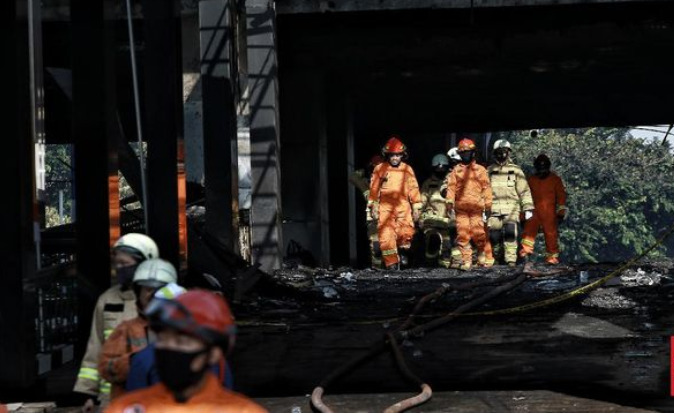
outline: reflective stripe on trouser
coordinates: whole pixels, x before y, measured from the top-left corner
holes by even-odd
[[[556,214],[549,214],[542,215],[535,210],[532,218],[526,222],[524,227],[521,254],[524,255],[533,253],[536,235],[542,226],[546,245],[546,252],[550,255],[559,253],[558,241],[557,218]]]
[[[462,255],[462,263],[469,266],[472,262],[472,249],[470,243],[471,239],[475,243],[479,253],[484,253],[483,263],[489,264],[493,264],[493,260],[491,245],[488,241],[485,229],[485,224],[482,219],[482,211],[474,212],[456,211],[457,233],[457,238],[456,243]]]
[[[518,245],[516,241],[512,242],[505,242],[503,243],[504,247],[504,258],[506,263],[515,263],[517,260],[517,251]]]
[[[378,226],[378,233],[384,264],[387,267],[394,265],[400,261],[397,251],[398,247],[403,248],[408,248],[414,235],[414,226],[411,217],[410,211],[403,211],[387,210],[380,207],[380,214]]]
[[[78,379],[88,382],[92,384],[91,389],[98,389],[99,399],[103,400],[104,399],[109,397],[111,390],[111,384],[100,377],[99,373],[97,368],[81,367],[78,374]]]

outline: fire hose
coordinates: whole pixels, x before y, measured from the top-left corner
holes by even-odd
[[[530,263],[525,264],[524,268],[514,276],[507,277],[494,281],[487,281],[454,286],[444,285],[433,292],[423,297],[418,301],[409,317],[397,328],[393,331],[388,333],[384,339],[376,343],[366,352],[329,374],[312,393],[311,400],[314,407],[321,412],[334,412],[322,400],[326,388],[336,380],[369,359],[383,351],[388,343],[394,355],[399,368],[404,376],[418,385],[422,388],[422,392],[416,396],[399,402],[387,408],[385,412],[400,412],[427,402],[432,396],[432,389],[412,373],[405,363],[398,345],[399,340],[418,335],[436,329],[461,315],[490,315],[509,314],[533,309],[558,303],[589,291],[602,285],[615,276],[637,262],[666,241],[674,232],[674,223],[662,235],[653,245],[605,276],[593,282],[567,293],[526,305],[498,310],[469,313],[468,311],[487,302],[497,296],[513,289],[521,284],[529,277],[551,276],[569,271],[569,267],[546,272],[537,271],[532,268]],[[408,329],[414,322],[415,316],[430,302],[453,290],[462,290],[472,287],[476,287],[506,281],[487,293],[460,306],[454,311],[421,325]]]

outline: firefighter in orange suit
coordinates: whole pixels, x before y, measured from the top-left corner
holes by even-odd
[[[407,155],[407,148],[397,136],[392,136],[381,151],[386,161],[375,168],[371,179],[368,206],[373,218],[378,221],[378,233],[384,265],[387,269],[397,269],[408,264],[408,257],[412,239],[415,231],[414,224],[420,217],[422,205],[418,182],[412,167],[402,161]]]
[[[534,160],[535,174],[528,178],[528,183],[532,194],[535,207],[532,218],[526,222],[524,228],[520,256],[525,257],[533,253],[537,234],[541,227],[543,231],[546,245],[546,255],[545,262],[549,264],[559,264],[558,230],[557,226],[568,216],[568,209],[566,205],[566,193],[564,185],[560,177],[551,170],[551,161],[545,154],[541,154]]]
[[[456,215],[457,237],[456,241],[462,257],[461,264],[451,266],[466,270],[470,270],[472,263],[472,249],[470,244],[471,240],[476,244],[478,251],[478,266],[485,267],[491,267],[494,263],[491,246],[487,237],[485,229],[485,219],[491,215],[492,203],[492,191],[486,169],[477,163],[475,159],[476,149],[475,143],[471,139],[463,138],[458,145],[458,152],[462,160],[448,176],[446,184],[447,191],[446,198],[448,217],[454,210]]]
[[[214,293],[202,290],[193,290],[182,294],[172,300],[154,299],[145,311],[153,330],[157,332],[157,340],[155,346],[156,366],[161,382],[148,388],[131,392],[113,400],[105,412],[160,412],[203,413],[212,412],[231,413],[267,412],[264,408],[246,397],[224,388],[209,368],[210,364],[218,363],[233,346],[235,334],[234,319],[227,304],[222,297]]]

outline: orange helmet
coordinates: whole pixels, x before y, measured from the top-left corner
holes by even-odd
[[[373,168],[382,163],[386,161],[379,155],[375,155],[370,159],[369,164]]]
[[[169,328],[194,336],[208,343],[215,345],[224,345],[228,343],[231,348],[236,330],[234,319],[229,307],[223,298],[215,293],[199,289],[195,289],[182,294],[172,300],[156,300],[147,308],[146,313],[153,327],[158,330]]]
[[[475,150],[476,148],[474,141],[468,138],[463,138],[458,144],[457,148],[459,153],[460,152]]]
[[[382,154],[399,154],[403,153],[407,151],[407,147],[404,145],[399,137],[394,135],[390,138],[382,149]]]

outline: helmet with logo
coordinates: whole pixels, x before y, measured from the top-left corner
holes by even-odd
[[[226,351],[233,346],[236,330],[234,318],[227,303],[220,295],[201,289],[194,289],[186,292],[171,300],[163,300],[151,310],[148,306],[147,315],[154,330],[160,330],[170,328],[185,334],[193,336],[211,345],[222,346]]]
[[[386,155],[387,154],[402,154],[407,151],[407,147],[403,143],[399,137],[394,135],[388,140],[382,149],[382,154]]]
[[[458,143],[457,150],[458,153],[463,152],[475,150],[476,148],[474,141],[468,138],[464,138]]]

